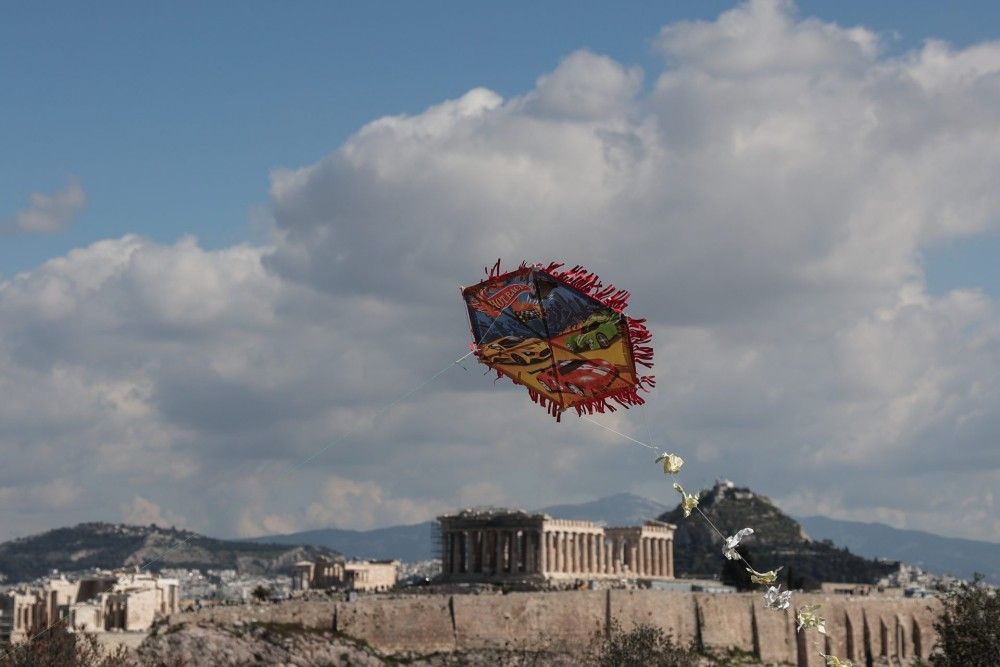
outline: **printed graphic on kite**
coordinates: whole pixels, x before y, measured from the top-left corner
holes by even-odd
[[[558,420],[566,409],[573,408],[580,414],[615,410],[614,404],[626,407],[645,403],[639,393],[655,385],[654,376],[638,374],[637,365],[652,367],[651,335],[642,320],[629,317],[624,313],[631,293],[601,284],[598,278],[580,266],[564,271],[561,264],[537,265],[522,264],[518,269],[501,274],[499,260],[484,281],[462,290],[471,321],[474,351],[481,363],[527,387],[531,398],[549,411]]]

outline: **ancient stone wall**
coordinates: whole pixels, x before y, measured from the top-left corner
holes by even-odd
[[[818,652],[838,655],[859,664],[908,665],[928,657],[936,639],[932,626],[938,605],[935,600],[797,594],[795,604],[823,604],[820,614],[826,618],[827,635],[795,632],[794,610],[774,611],[763,609],[759,594],[714,594],[645,590],[613,590],[533,593],[364,597],[352,602],[295,601],[269,605],[216,607],[171,617],[171,623],[209,621],[224,624],[251,621],[300,624],[309,628],[331,628],[361,640],[386,653],[427,653],[485,649],[542,650],[583,652],[615,624],[627,631],[642,623],[667,630],[680,644],[694,643],[700,649],[721,653],[733,647],[756,656],[762,663],[814,667],[823,664]]]
[[[169,615],[169,624],[207,622],[223,625],[230,625],[240,622],[278,623],[299,625],[308,629],[331,629],[334,624],[335,607],[333,602],[313,601],[292,601],[277,604],[229,605],[206,607],[196,611]]]
[[[392,598],[362,597],[353,602],[335,603],[326,603],[333,613],[334,629],[347,635],[364,640],[382,652],[391,653],[429,653],[454,651],[457,647],[453,611],[455,600],[452,596],[435,595]]]

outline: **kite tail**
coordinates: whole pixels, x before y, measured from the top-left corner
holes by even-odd
[[[632,356],[635,362],[648,368],[652,368],[653,352],[652,346],[648,345],[653,336],[645,325],[645,319],[628,318],[628,330],[632,351]]]
[[[606,412],[614,412],[618,409],[608,401],[612,401],[623,408],[627,409],[631,406],[643,405],[645,401],[638,393],[635,388],[626,388],[605,397],[598,399],[591,400],[575,405],[574,407],[578,415],[582,416],[584,414],[592,415],[596,412],[602,414]]]
[[[601,302],[609,308],[617,312],[622,312],[626,309],[631,295],[630,291],[618,289],[611,285],[604,285],[597,276],[578,264],[571,269],[561,270],[562,264],[553,262],[546,266],[539,265],[535,267],[544,272],[591,297]]]
[[[545,407],[548,413],[555,418],[557,422],[561,421],[562,408],[559,404],[549,399],[544,395],[529,387],[528,390],[530,398],[536,403],[543,407]]]
[[[487,279],[491,280],[506,275],[501,268],[501,259],[498,259],[492,268],[487,266],[485,270],[487,275]],[[526,261],[522,261],[517,269],[507,272],[507,274],[515,273],[526,268],[528,266]]]

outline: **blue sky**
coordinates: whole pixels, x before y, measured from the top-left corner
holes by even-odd
[[[10,275],[94,240],[135,232],[165,242],[190,233],[212,249],[254,237],[253,210],[267,201],[267,178],[272,167],[307,165],[332,150],[363,124],[384,114],[417,113],[434,103],[482,85],[506,97],[529,90],[537,77],[575,49],[586,48],[644,68],[647,84],[663,66],[651,43],[661,25],[681,19],[711,19],[734,3],[699,0],[684,2],[558,2],[470,3],[448,2],[303,3],[249,2],[236,6],[219,3],[21,3],[0,9],[0,85],[5,103],[0,138],[0,217],[25,207],[30,192],[56,190],[71,173],[79,178],[89,199],[75,226],[60,235],[6,237],[0,252],[0,275]],[[1000,6],[986,2],[803,2],[798,3],[798,13],[845,25],[862,24],[882,34],[887,50],[900,54],[932,36],[960,47],[996,36]],[[1000,293],[1000,238],[988,236],[927,249],[925,264],[930,292],[939,294],[953,287],[981,286],[994,295]]]
[[[872,520],[973,538],[1000,540],[1000,452],[996,447],[1000,399],[1000,189],[1000,6],[995,3],[711,1],[682,2],[24,3],[0,7],[0,518],[0,539],[83,520],[173,523],[214,535],[255,535],[329,526],[364,528],[421,521],[460,505],[573,503],[625,491],[676,502],[645,450],[572,418],[556,425],[511,383],[494,383],[474,365],[433,374],[468,349],[468,323],[455,287],[476,280],[495,259],[580,262],[634,294],[631,307],[653,330],[658,386],[642,409],[601,417],[618,431],[677,448],[692,488],[726,476],[769,495],[792,513]],[[372,407],[406,394],[390,413],[370,424]],[[289,476],[283,468],[323,448],[323,454]]]

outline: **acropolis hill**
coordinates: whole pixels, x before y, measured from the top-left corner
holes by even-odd
[[[803,633],[796,633],[793,612],[764,610],[758,594],[714,594],[648,590],[609,590],[591,591],[373,596],[350,601],[291,601],[270,605],[209,608],[170,617],[169,626],[146,644],[155,655],[177,655],[193,642],[206,651],[205,634],[215,627],[231,641],[232,629],[258,625],[314,631],[330,631],[365,643],[384,658],[412,658],[434,654],[459,656],[468,652],[497,651],[542,651],[551,654],[546,664],[577,664],[597,637],[604,636],[615,623],[627,631],[641,622],[663,628],[683,643],[693,642],[699,650],[722,655],[733,648],[756,660],[756,664],[776,664],[815,667],[823,663]],[[828,630],[824,651],[854,660],[859,665],[910,665],[927,658],[936,639],[932,625],[938,603],[933,599],[797,595],[796,604],[822,604]],[[220,654],[213,664],[231,664]],[[459,657],[459,661],[439,664],[469,664]]]

